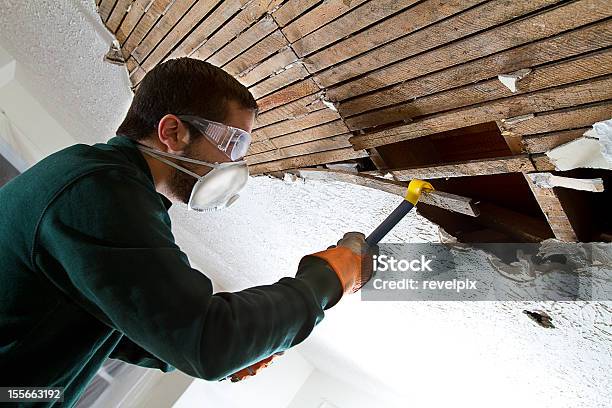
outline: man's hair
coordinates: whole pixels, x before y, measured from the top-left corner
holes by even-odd
[[[178,58],[169,60],[155,67],[145,75],[138,87],[126,116],[116,133],[138,141],[144,139],[155,133],[160,119],[167,114],[184,115],[193,115],[217,122],[224,122],[227,112],[227,101],[235,101],[243,108],[257,111],[257,104],[253,96],[246,87],[229,74],[214,65],[200,60],[189,58]]]

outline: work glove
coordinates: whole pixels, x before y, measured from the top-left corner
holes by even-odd
[[[283,354],[283,351],[275,354],[241,370],[229,376],[231,382],[236,382],[244,380],[246,378],[256,375],[260,371],[270,365],[275,357]]]
[[[378,253],[378,246],[371,246],[366,243],[364,234],[357,232],[347,232],[337,244],[325,250],[311,255],[322,259],[326,261],[334,271],[339,279],[343,289],[343,293],[355,293],[365,284],[369,281],[372,275],[372,256]]]

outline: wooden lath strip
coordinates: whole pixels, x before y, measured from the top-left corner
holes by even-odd
[[[115,3],[119,0],[102,0],[98,5],[98,12],[103,22],[106,23],[115,5]]]
[[[138,62],[142,64],[150,53],[154,50],[157,45],[172,29],[179,21],[194,3],[197,0],[183,0],[173,2],[157,22],[154,27],[135,48],[131,53],[131,54]]]
[[[533,135],[573,128],[589,126],[598,121],[609,119],[612,115],[612,100],[608,100],[603,102],[568,108],[538,113],[532,118],[511,125],[507,124],[504,127],[506,132],[523,135]],[[612,97],[609,93],[608,98]]]
[[[346,38],[332,45],[314,53],[305,58],[305,63],[310,72],[317,72],[351,58],[372,50],[382,45],[444,19],[487,0],[453,0],[442,2],[435,0],[426,0],[394,16],[380,21],[371,27]],[[369,21],[368,15],[358,17]],[[351,25],[353,21],[348,21],[346,25]]]
[[[106,22],[106,26],[111,32],[115,33],[123,20],[132,4],[133,0],[118,0],[114,7],[112,12]]]
[[[608,0],[581,0],[490,29],[492,20],[498,22],[507,20],[513,16],[525,14],[557,0],[538,0],[526,2],[512,2],[509,6],[489,11],[487,15],[474,16],[476,28],[486,24],[489,30],[414,56],[402,61],[371,72],[364,76],[329,90],[328,95],[333,101],[339,101],[446,68],[451,64],[455,65],[480,58],[514,47],[541,39],[609,17],[612,12],[605,4]],[[416,42],[412,51],[392,48],[388,50],[394,59],[414,54],[414,47],[422,48],[427,46]],[[338,82],[336,77],[331,80],[325,80],[328,70],[316,75],[318,83],[326,87]],[[385,54],[378,52],[369,64],[374,69],[386,60]],[[345,64],[340,64],[331,70],[352,76],[354,72],[343,70]],[[454,37],[452,33],[444,33],[445,37],[436,41],[448,42],[448,36]],[[432,37],[430,32],[427,38],[422,39],[424,44]],[[423,30],[418,33],[426,33],[431,30]],[[360,65],[358,73],[364,73]],[[467,12],[469,13],[479,9],[478,7]],[[487,2],[483,7],[492,4]]]
[[[360,149],[379,146],[467,126],[533,113],[558,109],[610,99],[612,95],[612,76],[608,76],[577,84],[572,84],[527,94],[523,94],[482,104],[462,108],[447,112],[430,115],[412,123],[386,130],[369,134],[354,136],[351,140],[356,149]]]
[[[214,8],[222,0],[198,0],[180,19],[172,29],[167,34],[155,47],[141,65],[147,71],[151,70],[154,66],[161,62],[170,52],[198,22]]]
[[[604,51],[582,56],[569,60],[549,64],[533,69],[531,73],[520,81],[518,91],[513,93],[496,78],[479,82],[411,100],[405,102],[401,105],[375,111],[347,118],[346,122],[351,130],[362,129],[387,123],[396,122],[430,114],[526,93],[533,92],[552,87],[590,79],[610,73],[610,68],[612,64],[612,47]],[[340,104],[339,109],[344,118],[348,114],[347,107]],[[361,104],[360,109],[366,109]]]
[[[526,68],[530,68],[550,62],[560,60],[603,48],[612,46],[612,19],[596,24],[498,53],[490,56],[463,64],[453,66],[440,71],[422,76],[374,93],[352,99],[339,104],[338,109],[343,116],[353,116],[370,110],[400,103],[406,100],[444,91],[464,85],[491,78],[496,78],[497,74],[507,73]],[[367,127],[378,115],[377,111],[355,118],[347,119],[353,129]],[[398,117],[394,113],[398,108],[392,106],[380,113]],[[382,123],[394,121],[386,120]]]
[[[133,50],[142,42],[145,37],[154,27],[156,23],[166,11],[174,1],[172,0],[155,0],[150,6],[122,44],[122,53],[126,59],[129,58]]]
[[[288,42],[280,30],[277,30],[272,33],[239,55],[222,68],[232,75],[237,75],[247,72],[261,62],[279,51],[288,45]]]
[[[295,119],[290,119],[258,129],[253,132],[253,136],[259,139],[268,139],[284,135],[292,132],[304,130],[308,128],[336,120],[340,119],[338,113],[328,109],[321,109]]]
[[[317,165],[360,158],[367,157],[367,152],[363,151],[356,151],[350,147],[346,148],[309,154],[296,157],[278,160],[254,165],[249,167],[250,173],[254,175],[264,173],[284,170]]]
[[[454,163],[425,166],[397,169],[391,169],[387,170],[398,180],[402,181],[414,179],[428,179],[473,176],[499,174],[517,172],[527,172],[535,170],[533,165],[528,155],[516,155],[507,157],[465,161]]]
[[[244,85],[248,87],[257,83],[264,79],[284,70],[289,66],[297,61],[297,56],[290,47],[286,47],[266,60],[255,66],[243,74],[237,76],[237,79]]]
[[[342,120],[335,120],[335,121],[316,126],[307,129],[286,134],[269,140],[273,142],[276,148],[280,148],[295,145],[329,137],[346,133],[349,133],[348,129]]]
[[[582,127],[582,128],[545,133],[538,135],[526,135],[522,137],[522,142],[524,150],[529,153],[543,153],[553,148],[581,137],[590,128]]]
[[[307,169],[288,170],[287,173],[293,174],[306,180],[316,180],[330,182],[342,182],[354,184],[383,191],[403,197],[406,195],[407,183],[384,179],[361,173],[355,173],[337,170],[319,169]],[[478,209],[471,198],[461,196],[440,191],[435,190],[422,193],[418,202],[434,206],[473,217],[477,217],[479,213]]]
[[[135,0],[131,5],[127,14],[115,32],[115,35],[120,44],[123,44],[128,37],[136,26],[145,13],[148,7],[153,4],[154,0]]]
[[[303,13],[321,1],[322,0],[288,0],[272,13],[273,17],[280,27],[284,27]]]
[[[309,77],[310,73],[305,69],[303,65],[298,62],[292,65],[280,72],[271,76],[263,81],[255,85],[249,89],[255,98],[255,99],[259,99],[281,88],[299,81],[305,78]]]
[[[246,157],[246,161],[250,165],[289,158],[303,155],[349,147],[351,146],[348,140],[350,133],[334,136],[309,142],[277,149],[268,149],[268,151],[250,155]]]
[[[194,51],[191,56],[199,59],[206,60],[210,57],[217,51],[230,42],[262,17],[269,9],[274,7],[279,0],[255,0],[246,3],[239,13],[230,20],[222,27]]]
[[[327,108],[320,99],[322,93],[315,93],[278,107],[259,114],[256,118],[254,130],[266,126],[286,120],[299,118],[300,117],[319,110]]]
[[[217,30],[230,20],[234,14],[240,11],[243,6],[243,1],[239,0],[223,0],[210,16],[207,17],[205,21],[201,21],[193,30],[189,36],[185,37],[170,55],[169,58],[177,58],[191,55],[199,47],[209,38],[211,34]]]
[[[319,92],[321,90],[311,77],[303,81],[298,82],[280,90],[257,101],[261,112],[264,112],[269,110],[289,103],[297,100],[303,97]]]
[[[238,56],[246,50],[279,28],[272,17],[266,14],[265,16],[249,28],[243,32],[231,42],[222,48],[208,59],[207,61],[216,66],[223,66],[234,58]]]
[[[338,17],[359,6],[367,0],[354,0],[350,1],[334,0],[330,0],[322,3],[307,13],[303,15],[282,29],[283,32],[291,43],[298,42],[303,38],[309,34],[331,22]],[[388,5],[387,3],[379,5],[382,10]],[[377,3],[385,2],[389,2],[389,0],[378,0]],[[340,38],[343,36],[339,35],[335,38]],[[298,50],[299,46],[295,48]]]

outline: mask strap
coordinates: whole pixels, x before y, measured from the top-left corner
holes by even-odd
[[[209,167],[216,167],[217,163],[215,164],[178,155],[164,152],[153,149],[138,143],[138,148],[143,151],[155,154],[155,155],[164,156],[177,159],[179,160],[196,164],[205,165]]]
[[[203,177],[199,175],[174,163],[171,161],[158,156],[157,155],[163,152],[159,152],[155,150],[146,148],[146,149],[139,146],[138,148],[146,154],[160,161],[169,165],[174,168],[187,174],[197,179],[201,179]],[[171,157],[176,155],[170,154],[163,154],[168,155]]]

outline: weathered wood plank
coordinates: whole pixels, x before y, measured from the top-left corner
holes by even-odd
[[[329,109],[323,109],[307,114],[295,119],[290,119],[258,129],[253,132],[253,136],[261,139],[272,138],[293,132],[302,130],[325,123],[340,119],[338,113]]]
[[[146,73],[147,72],[138,65],[137,66],[130,74],[129,77],[131,82],[134,87],[137,86],[144,77]]]
[[[363,151],[356,151],[350,147],[346,148],[316,153],[306,155],[253,165],[249,167],[251,174],[259,174],[269,172],[279,171],[287,169],[297,168],[354,159],[363,157],[367,157],[367,152]]]
[[[244,8],[235,16],[230,19],[226,24],[209,38],[193,52],[192,57],[204,60],[206,60],[225,45],[229,43],[241,33],[247,29],[257,21],[267,12],[269,7],[277,0],[254,0],[245,4]]]
[[[106,23],[114,7],[117,0],[102,0],[98,6],[98,12],[103,22]]]
[[[276,147],[279,148],[308,142],[333,136],[348,133],[348,129],[344,123],[340,120],[335,121],[320,125],[300,131],[290,133],[271,139]]]
[[[344,117],[351,116],[345,120],[351,130],[361,129],[388,123],[409,119],[434,113],[520,94],[532,92],[551,87],[585,80],[610,73],[612,64],[612,48],[599,52],[556,63],[547,64],[537,68],[519,82],[519,90],[514,94],[496,78],[479,82],[411,100],[400,105],[352,116],[376,106],[372,104],[374,98],[370,96],[366,97],[367,101],[340,103],[339,112]],[[389,103],[376,98],[383,104]]]
[[[494,158],[436,165],[387,170],[398,180],[402,181],[414,179],[428,179],[486,175],[519,172],[535,171],[533,165],[528,155],[515,155],[501,158]]]
[[[304,97],[289,103],[267,111],[260,114],[256,117],[254,129],[256,129],[289,119],[296,119],[304,115],[323,109],[328,109],[321,101],[322,92],[318,92]]]
[[[481,224],[497,231],[504,232],[520,242],[540,242],[545,239],[554,237],[545,220],[528,215],[486,202],[479,202],[478,207],[480,211],[480,215],[474,220]]]
[[[266,59],[276,53],[283,48],[288,46],[288,42],[280,30],[277,30],[272,33],[238,56],[223,67],[224,70],[233,75],[245,74]]]
[[[450,62],[455,65],[480,58],[514,47],[558,34],[564,31],[582,26],[610,16],[612,12],[605,4],[608,0],[581,0],[558,7],[548,11],[515,21],[409,58],[405,60],[372,72],[367,75],[330,90],[328,96],[335,101],[339,101],[410,79],[441,69],[447,68]],[[513,14],[521,15],[557,0],[540,0],[527,2],[514,2],[509,6],[498,10],[490,15],[480,16],[487,23],[501,18],[505,21]],[[329,86],[339,78],[327,77],[326,72],[341,72],[343,77],[352,74],[342,63],[330,70],[317,74],[316,79],[321,86]],[[412,45],[411,50],[393,49],[392,59],[398,59],[407,55],[414,55],[414,50],[424,47],[431,35]],[[369,69],[389,59],[378,51],[374,60],[368,59]],[[353,65],[360,57],[348,62]],[[483,22],[475,22],[476,26],[482,26]],[[437,41],[449,41],[445,38]],[[474,12],[478,7],[467,12]],[[364,73],[360,66],[359,73]],[[492,4],[487,3],[482,8]],[[428,31],[424,30],[417,33]]]
[[[271,16],[267,15],[261,19],[245,31],[238,35],[238,37],[211,56],[207,61],[217,66],[222,66],[238,56],[246,50],[271,33],[278,29],[278,25],[276,24]]]
[[[305,96],[313,94],[320,91],[320,89],[311,77],[308,79],[289,86],[260,99],[257,101],[260,111],[263,112],[294,101]]]
[[[612,21],[608,20],[603,22],[509,50],[467,63],[452,67],[421,77],[413,79],[369,95],[362,96],[339,104],[339,111],[344,115],[352,114],[377,107],[398,103],[403,101],[446,90],[492,77],[498,74],[538,65],[548,62],[570,57],[594,50],[612,45]],[[392,115],[393,108],[389,108],[388,114]]]
[[[126,59],[130,56],[133,50],[142,42],[145,37],[154,27],[156,23],[173,3],[173,0],[155,0],[149,7],[135,26],[122,45],[122,53]]]
[[[525,178],[549,225],[554,234],[557,239],[568,242],[575,242],[579,240],[573,227],[568,216],[564,210],[562,205],[553,188],[543,188],[536,186],[529,176],[525,174]]]
[[[348,140],[351,134],[345,134],[296,145],[290,146],[283,148],[279,148],[247,156],[245,159],[249,165],[283,159],[308,154],[342,148],[346,148],[351,146]]]
[[[362,4],[368,0],[354,0],[350,1],[342,0],[328,0],[320,4],[315,8],[300,17],[282,29],[283,33],[292,44],[297,41],[296,46],[296,50],[300,50],[303,48],[299,44],[302,38],[331,22],[333,20]],[[380,5],[380,9],[385,9],[389,3],[394,4],[396,1],[382,0],[378,0],[377,3],[385,3]],[[333,39],[338,39],[342,37],[342,33],[340,33]],[[334,36],[333,30],[329,35]],[[350,23],[355,23],[354,18]]]
[[[360,149],[378,146],[472,125],[521,115],[558,109],[605,100],[612,98],[612,77],[606,76],[583,83],[567,85],[527,94],[522,94],[499,100],[431,115],[409,124],[369,134],[355,136],[350,140],[356,148]]]
[[[339,42],[310,55],[303,59],[307,68],[311,73],[316,72],[376,48],[397,38],[411,33],[487,0],[453,0],[441,2],[437,0],[427,0],[396,15],[380,22],[365,30],[348,37]]]
[[[118,0],[109,17],[105,25],[111,32],[115,33],[117,30],[124,17],[127,13],[134,0]]]
[[[269,77],[261,82],[260,82],[249,89],[255,98],[258,99],[263,97],[281,88],[291,84],[307,77],[310,75],[301,63],[296,63],[288,67],[282,71]]]
[[[131,54],[138,62],[142,64],[148,56],[155,48],[173,28],[179,21],[196,0],[174,1],[157,22],[153,28],[136,47]]]
[[[197,0],[185,15],[184,14],[172,29],[168,33],[157,45],[144,61],[141,65],[147,71],[151,70],[154,66],[161,62],[171,51],[200,20],[222,0]]]
[[[153,0],[135,0],[131,5],[127,14],[115,32],[115,35],[120,44],[123,44],[145,13],[148,7],[153,4]]]
[[[535,168],[537,171],[555,171],[556,169],[555,165],[552,162],[545,154],[533,154],[529,156]]]
[[[126,62],[126,67],[128,71],[129,72],[133,72],[137,67],[138,69],[139,65],[137,61],[132,57],[129,57]]]
[[[405,197],[408,183],[384,179],[360,173],[355,173],[337,170],[319,169],[301,169],[286,171],[306,180],[317,180],[329,182],[342,182],[354,184],[387,192],[401,197]],[[424,192],[421,196],[419,202],[425,204],[433,205],[447,210],[467,215],[473,217],[477,217],[479,213],[478,209],[471,198],[461,196],[440,191],[435,190]]]
[[[301,14],[313,6],[317,4],[320,0],[288,0],[276,10],[271,14],[280,27],[283,27],[292,21],[296,18]]]
[[[297,56],[290,47],[287,47],[282,49],[276,54],[242,74],[238,75],[237,78],[242,84],[248,87],[272,75],[277,72],[281,71],[291,64],[297,61]]]
[[[540,113],[536,115],[532,118],[512,125],[505,125],[506,131],[517,134],[529,134],[531,135],[562,130],[589,126],[598,121],[609,119],[612,115],[612,101],[605,101],[607,102],[586,105]]]
[[[591,128],[583,127],[582,128],[545,133],[538,135],[526,135],[522,137],[522,142],[524,150],[529,153],[543,153],[553,148],[578,138]]]
[[[170,55],[169,58],[177,58],[191,55],[194,51],[204,44],[212,33],[220,27],[242,8],[243,4],[243,0],[223,0],[219,7],[209,16],[205,20],[200,22],[188,36],[184,38],[176,48]]]

